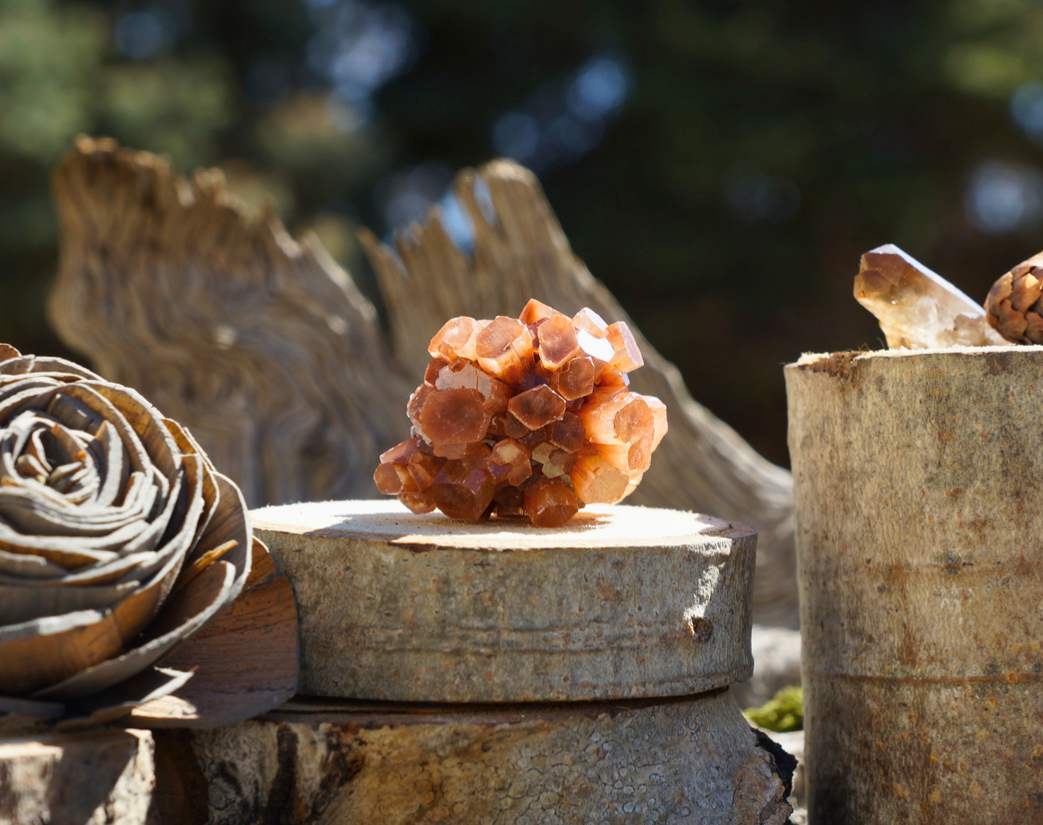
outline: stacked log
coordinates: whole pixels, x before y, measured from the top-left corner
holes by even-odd
[[[396,501],[345,501],[267,508],[254,512],[256,529],[294,588],[301,616],[302,690],[296,701],[262,718],[192,736],[159,749],[178,752],[179,774],[199,777],[198,793],[207,795],[210,821],[228,823],[600,822],[757,823],[782,825],[790,813],[784,769],[745,721],[727,689],[753,669],[749,649],[751,585],[757,535],[747,527],[689,513],[622,506],[589,506],[562,528],[545,531],[520,522],[470,523],[410,513]]]

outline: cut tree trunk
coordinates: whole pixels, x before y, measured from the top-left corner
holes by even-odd
[[[1043,647],[1043,519],[1038,501],[1043,469],[1043,347],[992,347],[807,356],[786,369],[790,423],[790,448],[795,473],[800,567],[808,813],[816,825],[876,825],[937,823],[1035,825],[1043,821]]]
[[[104,825],[117,822],[123,825],[144,825],[148,819],[156,779],[154,763],[154,744],[151,732],[136,730],[98,729],[84,734],[50,734],[17,736],[0,734],[0,825],[24,825],[28,823],[75,823],[79,825]]]
[[[433,823],[529,823],[533,825],[667,823],[678,825],[784,825],[791,810],[785,799],[785,779],[771,753],[763,748],[726,691],[688,699],[610,704],[576,703],[485,709],[462,706],[396,705],[367,706],[361,703],[297,702],[267,717],[212,731],[193,731],[188,739],[158,733],[158,753],[170,752],[170,766],[180,776],[198,776],[189,791],[209,803],[205,815],[183,819],[183,825],[208,821],[214,825],[331,825]]]
[[[726,687],[749,676],[750,601],[756,534],[750,528],[684,512],[625,506],[592,505],[560,529],[538,528],[523,520],[457,521],[436,513],[416,515],[394,500],[326,502],[254,510],[254,525],[295,590],[301,619],[303,693],[337,698],[301,700],[259,720],[216,731],[191,733],[193,762],[179,766],[179,775],[203,775],[212,822],[420,823],[753,823],[783,825],[791,810],[786,800],[790,768],[781,766],[750,729]]]
[[[756,534],[749,528],[689,513],[628,506],[595,505],[583,510],[563,528],[537,528],[522,520],[456,521],[437,514],[414,515],[396,500],[328,502],[267,508],[252,513],[257,535],[268,544],[277,568],[290,579],[299,607],[302,644],[301,694],[361,699],[442,702],[512,702],[582,700],[689,695],[741,681],[750,677],[750,602]]]
[[[380,452],[405,437],[409,425],[403,410],[410,391],[420,382],[429,339],[443,322],[454,315],[516,315],[530,296],[571,312],[588,305],[610,320],[627,319],[623,309],[575,256],[532,173],[505,160],[459,174],[454,190],[474,224],[473,250],[465,255],[450,240],[435,209],[424,224],[401,232],[395,252],[364,236],[389,312],[397,361],[384,344],[373,308],[314,238],[294,242],[270,213],[252,221],[225,189],[220,171],[199,172],[187,181],[154,155],[122,149],[112,141],[80,138],[54,175],[54,193],[62,227],[62,256],[48,311],[58,334],[104,376],[135,387],[170,416],[189,427],[216,465],[239,483],[251,505],[373,496],[372,474]],[[791,475],[763,459],[731,429],[692,399],[678,374],[632,325],[647,364],[632,375],[634,390],[660,397],[670,409],[670,431],[633,499],[633,503],[696,510],[752,524],[760,531],[754,616],[759,623],[797,626]]]

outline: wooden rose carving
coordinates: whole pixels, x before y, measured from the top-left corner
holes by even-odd
[[[8,345],[0,345],[0,713],[52,716],[119,716],[145,701],[176,691],[192,673],[152,667],[240,595],[251,568],[251,529],[239,488],[218,472],[184,429],[164,417],[140,395],[64,360],[22,355]]]

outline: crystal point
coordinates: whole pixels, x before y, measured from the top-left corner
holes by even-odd
[[[475,389],[448,389],[434,391],[428,396],[419,413],[418,424],[426,441],[435,446],[446,444],[463,444],[480,441],[484,438],[492,416],[485,407],[481,396]]]
[[[856,299],[878,318],[889,348],[918,349],[932,347],[997,345],[1005,341],[987,324],[985,310],[950,283],[891,243],[869,251],[862,256],[860,272],[855,278],[854,293]]]
[[[576,330],[569,319],[563,316],[557,316],[546,319],[538,329],[539,347],[539,354],[541,362],[544,366],[552,370],[559,368],[579,353],[580,347]]]

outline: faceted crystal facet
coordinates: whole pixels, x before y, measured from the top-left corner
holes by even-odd
[[[561,418],[565,412],[565,400],[548,386],[540,386],[512,397],[508,405],[508,411],[518,420],[531,430],[537,430]]]
[[[578,331],[586,332],[599,338],[607,336],[608,325],[603,318],[590,308],[582,308],[572,319],[572,323]]]
[[[518,320],[499,315],[476,336],[476,355],[478,363],[484,371],[497,378],[513,383],[517,382],[526,368],[533,364],[533,342],[531,333],[526,325]]]
[[[526,304],[521,313],[518,319],[523,323],[529,325],[533,325],[543,320],[558,316],[563,317],[567,319],[569,317],[549,306],[535,299],[530,299]]]
[[[854,294],[856,299],[878,318],[889,348],[906,348],[913,349],[959,345],[976,346],[1003,344],[1004,340],[986,321],[986,312],[965,294],[894,245],[887,244],[862,255],[860,273],[855,277]]]
[[[595,384],[595,366],[593,360],[589,357],[580,356],[572,359],[556,372],[551,386],[564,398],[569,401],[579,399],[589,395],[593,391]]]
[[[429,346],[429,353],[434,358],[440,358],[451,361],[463,356],[458,354],[461,349],[465,350],[475,334],[477,323],[473,318],[462,316],[451,319],[435,334]]]
[[[578,512],[580,504],[574,492],[567,483],[560,480],[544,478],[534,483],[525,490],[524,499],[524,506],[533,524],[542,527],[557,527],[566,523]]]
[[[570,317],[532,299],[517,320],[501,316],[489,322],[459,316],[447,322],[431,341],[424,382],[411,396],[406,410],[413,426],[412,437],[384,452],[373,478],[381,493],[396,495],[412,512],[425,513],[436,507],[450,517],[472,520],[490,517],[526,517],[538,526],[561,526],[587,503],[619,501],[637,486],[667,428],[665,407],[658,399],[629,392],[627,373],[643,364],[634,336],[622,321],[609,325],[589,308]]]
[[[538,330],[540,362],[547,368],[551,370],[556,370],[565,364],[579,353],[579,342],[576,331],[569,319],[564,316],[555,316],[545,320]]]
[[[616,370],[622,373],[627,373],[642,366],[644,362],[635,338],[628,326],[625,322],[616,322],[607,328],[607,336],[614,349],[614,356],[608,365],[609,369]]]
[[[448,444],[466,444],[480,441],[484,438],[492,416],[484,405],[482,397],[475,389],[448,389],[431,392],[420,410],[417,423],[423,438],[435,447]]]

